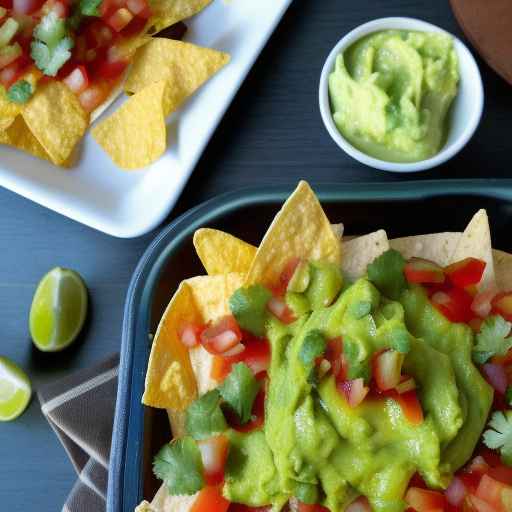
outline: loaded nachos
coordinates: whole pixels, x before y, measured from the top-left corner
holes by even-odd
[[[164,482],[152,501],[139,504],[138,512],[298,511],[303,512],[473,511],[486,512],[512,510],[512,339],[512,255],[492,249],[487,212],[478,211],[462,233],[440,233],[389,240],[384,230],[347,240],[343,236],[343,225],[331,225],[310,186],[302,181],[280,210],[258,248],[221,231],[202,228],[195,233],[194,244],[208,275],[183,280],[167,307],[154,338],[148,366],[143,404],[167,410],[174,436],[154,457],[154,474]]]
[[[109,105],[123,89],[130,97],[117,111],[93,126],[92,135],[118,166],[124,169],[134,169],[147,166],[161,156],[167,146],[166,117],[177,110],[189,96],[230,60],[225,53],[176,40],[152,35],[197,13],[207,6],[210,0],[0,0],[0,144],[6,144],[61,166],[71,166],[76,158],[76,148],[89,126]]]

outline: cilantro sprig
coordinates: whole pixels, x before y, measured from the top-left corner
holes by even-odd
[[[508,337],[512,328],[512,324],[499,315],[495,315],[487,318],[483,323],[479,332],[476,336],[476,344],[473,350],[473,360],[478,364],[484,364],[487,360],[496,355],[500,356],[505,355],[512,346],[512,338]]]
[[[176,440],[163,446],[155,457],[153,463],[153,471],[156,477],[164,481],[171,495],[191,495],[203,488],[204,484],[202,459],[200,451],[195,442],[191,437],[187,436]]]
[[[403,290],[407,289],[407,282],[403,272],[405,265],[405,261],[402,255],[394,249],[390,249],[378,257],[367,267],[368,279],[387,297],[397,301]]]
[[[491,449],[499,450],[504,463],[510,466],[512,465],[512,411],[495,411],[489,423],[490,429],[484,432],[483,437],[484,443]]]
[[[22,104],[26,103],[29,100],[33,93],[33,87],[28,81],[24,80],[20,80],[14,84],[8,89],[7,96],[10,101],[15,103]]]
[[[306,334],[299,352],[299,360],[307,367],[312,365],[317,357],[320,357],[326,351],[326,341],[321,331],[314,329]]]
[[[186,412],[185,425],[187,433],[195,439],[199,440],[223,433],[227,428],[227,424],[223,413],[220,406],[221,398],[218,390],[213,390],[208,392],[193,402],[188,408]]]
[[[245,363],[237,363],[232,367],[232,371],[226,378],[219,388],[219,391],[226,404],[237,414],[241,424],[247,423],[251,418],[251,413],[254,401],[259,389],[260,385],[249,368]]]

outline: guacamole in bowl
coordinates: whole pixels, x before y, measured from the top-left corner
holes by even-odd
[[[509,376],[512,372],[512,293],[507,291],[508,279],[495,279],[512,273],[512,256],[493,250],[486,211],[478,211],[463,233],[444,233],[389,240],[384,230],[348,240],[343,238],[343,224],[331,225],[310,187],[302,181],[273,221],[258,249],[224,232],[206,228],[197,231],[193,241],[207,274],[183,281],[167,307],[153,340],[143,399],[145,405],[167,409],[174,437],[154,457],[154,472],[164,483],[152,501],[140,504],[140,512],[313,511],[362,511],[509,510],[512,493],[512,413],[509,409]]]

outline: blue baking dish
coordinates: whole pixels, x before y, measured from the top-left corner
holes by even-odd
[[[271,186],[231,192],[217,197],[200,205],[179,217],[162,231],[145,252],[133,276],[127,295],[123,328],[119,382],[111,457],[107,503],[108,512],[131,512],[142,499],[151,499],[158,486],[151,472],[151,460],[158,448],[171,437],[165,412],[145,407],[141,403],[146,369],[150,348],[150,334],[155,332],[159,320],[170,298],[182,279],[204,273],[193,248],[192,235],[197,228],[204,226],[217,227],[257,245],[274,215],[296,184],[288,186]],[[470,217],[478,208],[487,208],[491,220],[494,246],[504,250],[512,251],[512,180],[451,181],[447,180],[362,184],[321,184],[314,187],[331,221],[345,223],[347,235],[367,233],[379,228],[386,229],[390,237],[453,230],[462,230]]]

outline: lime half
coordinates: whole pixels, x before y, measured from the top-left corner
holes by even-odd
[[[6,358],[0,356],[0,421],[9,421],[15,419],[26,409],[31,397],[31,386],[30,381],[26,374],[15,364]]]
[[[30,333],[35,344],[40,350],[50,352],[59,351],[70,345],[75,339],[83,326],[86,317],[88,300],[86,287],[80,275],[72,270],[56,267],[46,274],[39,283],[32,302],[29,321]]]

